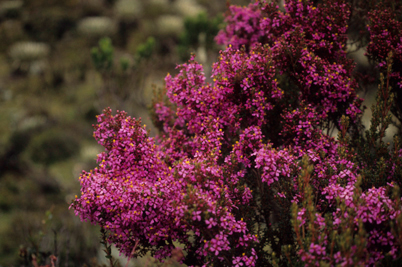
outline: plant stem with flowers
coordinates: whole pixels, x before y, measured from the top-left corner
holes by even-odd
[[[370,130],[363,132],[361,99],[356,92],[361,89],[354,71],[355,63],[346,56],[347,29],[353,6],[342,0],[311,1],[305,0],[288,0],[282,10],[277,3],[260,0],[245,7],[230,7],[226,18],[227,26],[215,39],[226,46],[213,65],[211,82],[207,82],[201,65],[192,56],[188,62],[177,67],[179,73],[174,77],[167,75],[163,91],[154,99],[152,115],[159,132],[157,138],[151,138],[140,120],[132,118],[121,110],[115,115],[107,108],[98,118],[94,136],[106,150],[98,156],[98,167],[80,175],[81,195],[71,205],[80,218],[102,226],[108,234],[107,242],[115,244],[122,254],[129,256],[138,244],[133,256],[139,257],[149,252],[158,259],[163,260],[170,256],[179,242],[184,247],[181,262],[191,266],[337,266],[373,265],[390,262],[397,265],[401,260],[401,199],[397,191],[402,185],[402,149],[398,138],[394,139],[392,147],[382,141],[391,120],[389,114],[393,111],[395,96],[390,86],[396,83],[401,71],[396,63],[401,54],[398,43],[388,50],[387,76],[381,80]],[[374,61],[380,56],[375,35],[370,35],[369,52]],[[379,11],[366,14],[386,17],[390,11],[386,4],[378,4]],[[401,32],[392,31],[392,40],[402,40]],[[339,130],[338,140],[329,135],[335,129]],[[376,32],[377,28],[370,26],[369,34]],[[378,61],[379,71],[384,65]]]

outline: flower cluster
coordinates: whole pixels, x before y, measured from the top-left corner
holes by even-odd
[[[388,255],[395,259],[399,256],[397,252],[401,248],[393,234],[389,223],[401,214],[401,205],[389,198],[385,187],[373,188],[365,192],[359,192],[358,185],[353,184],[343,187],[338,184],[334,184],[325,188],[323,193],[329,201],[329,206],[336,207],[332,214],[328,214],[328,220],[326,223],[321,214],[316,212],[315,216],[308,214],[304,208],[298,212],[297,219],[299,223],[298,228],[302,228],[307,226],[307,221],[315,219],[314,224],[317,224],[317,228],[321,230],[321,234],[312,234],[312,240],[316,239],[310,243],[309,248],[306,243],[298,252],[304,262],[313,265],[317,262],[327,262],[332,264],[353,265],[374,265],[383,259]],[[355,231],[354,239],[346,239],[354,236],[349,234],[348,231]],[[337,233],[342,238],[336,239],[333,233]],[[335,199],[336,199],[344,204],[337,206]],[[334,245],[339,246],[338,251],[334,251]]]
[[[74,208],[77,215],[79,214],[82,220],[89,220],[93,223],[97,223],[111,232],[109,240],[117,245],[123,253],[129,255],[134,244],[137,239],[148,239],[147,244],[142,244],[145,249],[159,250],[165,247],[172,248],[172,244],[165,244],[165,240],[181,239],[180,232],[183,226],[172,224],[178,214],[173,202],[174,199],[180,198],[178,191],[182,189],[183,185],[173,179],[172,170],[162,161],[152,138],[147,137],[147,131],[140,125],[140,121],[129,117],[123,112],[118,112],[116,116],[111,115],[111,110],[107,109],[102,115],[98,116],[98,124],[95,128],[94,136],[101,145],[105,147],[106,151],[98,155],[99,166],[92,171],[82,173],[79,179],[82,187],[82,195],[74,203]]]
[[[402,71],[399,66],[402,62],[402,22],[397,19],[395,13],[383,6],[369,13],[369,19],[368,30],[370,34],[370,42],[367,48],[367,54],[370,59],[378,62],[378,66],[383,70],[386,69],[386,61],[389,51],[393,51],[394,55],[393,59],[394,63],[392,77],[395,81],[396,85],[400,88],[402,87]]]
[[[391,150],[368,147],[359,126],[362,99],[357,96],[358,84],[353,77],[354,65],[345,53],[347,22],[351,12],[349,5],[340,0],[328,0],[316,5],[307,0],[288,0],[283,9],[267,1],[255,2],[246,7],[231,6],[226,19],[227,27],[217,37],[217,41],[228,46],[213,65],[211,82],[207,82],[203,69],[194,56],[186,63],[179,66],[177,76],[167,75],[165,89],[154,101],[153,119],[160,132],[156,139],[150,138],[141,123],[121,111],[113,116],[109,108],[99,117],[94,136],[106,150],[98,156],[99,167],[80,176],[82,195],[73,202],[72,207],[81,218],[100,225],[109,235],[109,239],[127,256],[139,240],[138,257],[148,252],[161,259],[170,256],[178,242],[184,246],[185,255],[181,261],[190,266],[269,266],[280,260],[281,265],[301,261],[308,265],[372,265],[389,256],[393,261],[401,257],[402,216],[400,196],[391,192],[401,186],[401,147],[396,138]],[[378,107],[385,117],[389,111],[387,91],[380,91],[379,100],[387,104]],[[377,165],[370,165],[368,159],[382,156]],[[375,187],[366,188],[369,178],[376,181]],[[335,129],[339,130],[339,139],[329,135]],[[382,138],[373,127],[373,137]],[[361,150],[369,156],[356,155]],[[350,140],[349,135],[357,136],[357,140]]]
[[[376,9],[369,11],[367,26],[370,38],[367,48],[367,56],[376,66],[378,71],[386,72],[388,67],[387,60],[388,55],[391,51],[393,55],[392,59],[393,63],[391,65],[392,70],[389,74],[388,84],[392,87],[392,92],[395,96],[395,100],[391,108],[391,112],[400,120],[402,119],[402,111],[399,104],[402,100],[402,23],[401,19],[402,9],[402,3],[398,2],[386,2],[380,5]]]
[[[84,171],[80,177],[82,195],[73,204],[76,214],[85,220],[100,224],[103,228],[110,231],[109,241],[115,244],[125,254],[129,256],[136,240],[148,240],[140,243],[144,251],[152,251],[159,259],[168,256],[174,247],[173,240],[187,245],[189,249],[195,246],[189,241],[193,236],[203,241],[203,246],[198,248],[194,253],[206,257],[208,252],[213,253],[219,260],[223,260],[223,252],[231,250],[234,245],[240,253],[243,247],[247,248],[252,243],[257,241],[256,236],[251,236],[243,219],[236,219],[231,212],[236,207],[231,200],[230,194],[244,194],[246,199],[250,192],[245,188],[235,191],[229,189],[223,179],[223,169],[210,164],[207,159],[184,159],[171,168],[162,159],[164,153],[159,151],[152,138],[148,137],[145,128],[140,125],[140,121],[128,117],[123,111],[111,116],[111,110],[107,109],[98,119],[94,136],[107,151],[98,155],[99,167],[88,173]],[[247,255],[243,257],[246,262],[255,262],[256,256],[251,256],[252,261]],[[238,238],[230,237],[234,235]]]
[[[293,82],[292,86],[297,86],[302,94],[298,98],[312,104],[321,110],[317,110],[324,121],[326,116],[330,117],[333,123],[338,124],[341,114],[346,114],[354,120],[360,112],[359,107],[362,99],[357,98],[355,92],[357,85],[355,80],[351,79],[354,66],[353,61],[347,58],[345,53],[347,22],[350,11],[344,1],[329,1],[330,3],[322,3],[315,7],[308,1],[288,1],[285,5],[285,12],[281,11],[275,3],[253,3],[244,8],[232,8],[230,14],[227,18],[228,25],[225,30],[220,32],[216,39],[219,43],[229,44],[238,49],[243,46],[252,50],[255,45],[268,44],[272,51],[275,62],[275,70]],[[236,34],[238,27],[249,34]],[[259,29],[258,31],[244,30],[250,28]],[[254,11],[258,7],[259,12]]]

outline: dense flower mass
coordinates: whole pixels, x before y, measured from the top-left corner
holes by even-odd
[[[336,266],[373,265],[381,261],[401,261],[402,229],[401,199],[397,189],[402,185],[401,146],[396,137],[392,147],[387,147],[382,140],[393,95],[387,85],[382,82],[370,130],[364,133],[360,122],[362,100],[356,94],[359,86],[354,76],[354,62],[346,56],[347,24],[351,11],[350,5],[340,0],[326,0],[317,4],[306,0],[289,0],[282,9],[273,2],[258,1],[246,7],[231,6],[227,17],[227,27],[217,37],[218,42],[227,45],[213,65],[211,83],[207,82],[202,67],[193,55],[186,64],[178,66],[179,73],[174,77],[167,75],[165,89],[154,101],[153,119],[160,132],[156,139],[149,137],[141,122],[120,111],[115,115],[107,108],[98,118],[94,136],[106,150],[98,156],[98,168],[80,175],[81,194],[71,206],[81,218],[100,225],[108,234],[109,240],[128,256],[139,241],[135,256],[141,256],[150,251],[156,258],[165,259],[180,243],[185,253],[182,262],[190,266],[260,266],[291,265],[296,262],[303,262],[308,266]],[[386,34],[372,36],[369,51],[382,47],[379,66],[388,66],[387,80],[400,77],[390,70],[391,59],[383,59],[391,49],[398,61],[400,56],[397,35],[402,40],[401,32],[393,31],[393,41],[387,42]],[[329,135],[333,129],[339,130],[338,140]],[[374,38],[384,39],[387,47]],[[370,31],[379,31],[375,26],[370,26]]]

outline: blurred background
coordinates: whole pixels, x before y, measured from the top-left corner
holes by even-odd
[[[176,65],[185,62],[193,51],[197,54],[197,60],[205,65],[207,76],[220,48],[213,43],[213,38],[222,26],[223,18],[222,14],[226,9],[226,0],[9,0],[0,2],[0,266],[32,266],[33,257],[37,258],[38,265],[50,264],[48,257],[53,254],[58,256],[57,266],[100,266],[105,259],[99,240],[99,229],[95,226],[81,222],[68,208],[71,201],[80,189],[78,178],[81,171],[95,167],[96,154],[103,150],[92,137],[92,124],[96,123],[96,116],[106,107],[127,111],[133,117],[140,117],[151,131],[151,136],[156,134],[148,115],[153,89],[162,87],[167,71],[174,75]],[[246,0],[231,0],[232,4],[248,4]]]

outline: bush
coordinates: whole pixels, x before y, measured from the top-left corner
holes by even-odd
[[[205,49],[209,51],[215,48],[214,39],[219,30],[219,26],[222,22],[222,17],[218,16],[212,19],[209,19],[206,13],[201,13],[194,17],[189,17],[185,19],[184,24],[184,30],[180,37],[178,48],[178,52],[180,56],[183,60],[188,60],[190,56],[192,50],[196,50],[198,46],[205,46]],[[204,41],[201,37],[204,36]]]
[[[68,133],[60,129],[51,129],[42,132],[33,138],[32,139],[29,144],[27,150],[29,154],[32,161],[46,165],[52,164],[61,160],[67,159],[77,153],[77,149],[79,146],[78,142],[71,133]]]
[[[108,108],[98,118],[94,136],[106,151],[98,155],[98,167],[80,176],[82,194],[71,206],[82,219],[100,225],[109,243],[113,243],[127,256],[142,256],[149,251],[158,259],[167,258],[179,243],[184,247],[183,263],[193,266],[357,266],[381,264],[396,265],[401,264],[402,227],[401,200],[399,189],[402,185],[402,151],[398,134],[391,145],[383,141],[398,92],[390,87],[400,85],[401,30],[385,31],[390,27],[399,29],[398,13],[401,9],[391,1],[366,6],[364,0],[350,3],[339,0],[312,1],[289,0],[282,11],[275,3],[255,2],[246,7],[231,6],[226,18],[227,27],[217,35],[217,42],[228,45],[213,65],[212,82],[206,82],[202,67],[192,56],[189,62],[178,67],[179,73],[174,77],[167,75],[165,88],[154,101],[154,120],[160,131],[157,139],[149,137],[141,121],[130,117],[124,111],[113,115]],[[354,62],[346,56],[347,31],[352,12],[362,6],[366,8],[369,41],[368,54],[381,74],[377,99],[370,128],[366,132],[361,123],[363,101],[355,93],[360,90]],[[339,131],[337,140],[329,135],[334,129]],[[381,21],[381,29],[374,26]]]

